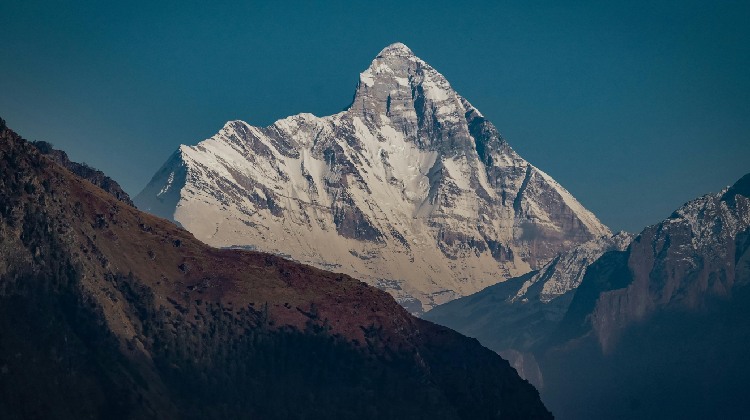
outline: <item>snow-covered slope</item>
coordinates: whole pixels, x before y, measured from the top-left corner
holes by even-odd
[[[528,351],[548,336],[563,318],[589,266],[607,252],[625,250],[632,239],[632,234],[620,232],[614,235],[606,235],[581,244],[558,255],[540,269],[487,288],[475,294],[457,299],[436,307],[424,315],[425,319],[447,326],[479,340],[486,346],[501,353],[521,372],[527,361]],[[541,382],[536,381],[534,385],[541,386]],[[533,381],[534,377],[524,377]]]
[[[194,146],[181,146],[135,199],[139,208],[179,222],[199,239],[216,247],[251,247],[354,276],[389,291],[407,308],[418,314],[436,305],[480,290],[499,281],[543,266],[559,252],[610,232],[563,187],[516,154],[480,112],[452,89],[446,78],[398,42],[385,48],[360,76],[354,99],[348,110],[323,118],[301,113],[260,129],[241,121],[229,121],[218,134]]]
[[[580,285],[587,267],[606,252],[615,250],[620,251],[625,250],[632,240],[632,235],[626,232],[620,232],[614,235],[601,237],[587,242],[559,255],[549,262],[530,278],[524,282],[510,302],[527,302],[531,299],[536,299],[543,303],[547,303],[564,294],[575,289]]]

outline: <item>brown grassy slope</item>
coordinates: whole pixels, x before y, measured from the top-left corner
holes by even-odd
[[[18,165],[33,167],[37,162],[41,165],[28,183],[37,191],[30,198],[43,192],[51,198],[45,207],[49,217],[56,218],[61,226],[59,233],[70,246],[73,259],[85,267],[83,285],[106,307],[110,329],[126,336],[133,332],[133,324],[122,314],[118,314],[118,304],[112,296],[118,296],[118,291],[102,280],[107,273],[132,273],[136,278],[157,280],[148,284],[155,293],[156,305],[174,306],[175,302],[188,310],[187,317],[194,315],[196,299],[220,302],[234,308],[261,307],[267,303],[270,316],[277,326],[305,327],[311,306],[316,307],[319,319],[330,319],[331,332],[364,343],[363,330],[359,327],[375,324],[395,333],[393,339],[406,346],[409,337],[400,333],[413,329],[415,320],[387,295],[350,277],[331,273],[266,254],[236,250],[221,250],[209,247],[198,241],[188,232],[167,221],[122,204],[108,194],[39,155],[16,138],[13,145],[29,155],[19,158]]]
[[[185,417],[192,413],[216,417],[246,403],[262,417],[290,418],[301,413],[281,414],[284,402],[266,407],[263,399],[228,397],[218,406],[212,388],[231,390],[241,385],[260,389],[281,385],[268,382],[257,388],[251,378],[235,365],[253,347],[246,337],[270,337],[265,331],[280,332],[264,342],[281,343],[295,331],[304,334],[296,342],[319,333],[336,341],[315,341],[311,347],[363,359],[369,367],[339,366],[335,359],[319,363],[327,369],[342,369],[348,375],[363,377],[359,386],[374,399],[359,408],[354,401],[334,401],[327,405],[319,400],[327,397],[325,385],[305,376],[280,387],[286,391],[302,381],[323,390],[309,397],[319,403],[302,405],[311,409],[348,404],[345,413],[367,413],[374,418],[389,409],[382,397],[390,389],[406,383],[419,401],[409,407],[409,396],[393,395],[393,402],[428,418],[478,418],[549,417],[534,389],[518,377],[507,363],[479,344],[452,331],[412,317],[387,294],[344,275],[333,274],[266,254],[209,248],[173,224],[130,207],[52,162],[2,124],[0,130],[0,293],[6,304],[0,320],[8,333],[0,336],[0,359],[22,349],[47,370],[18,372],[28,376],[23,380],[0,376],[0,392],[5,392],[3,401],[27,401],[32,394],[69,395],[48,401],[49,411],[61,418],[111,414],[119,404],[130,410],[123,417]],[[276,344],[268,348],[281,355],[281,368],[294,362],[283,357],[302,358],[307,356]],[[57,357],[59,347],[67,348],[70,336],[76,338],[81,357]],[[0,404],[0,413],[28,417],[35,413]],[[59,366],[77,359],[85,360],[79,370]],[[39,347],[39,342],[48,335],[54,355]],[[264,380],[273,381],[273,367],[257,366],[264,371]],[[69,398],[87,394],[90,402],[78,405]],[[13,316],[21,311],[27,317],[19,322]],[[12,371],[19,365],[11,360],[7,363]],[[392,376],[373,377],[384,370]],[[54,375],[55,381],[44,381],[45,375]]]
[[[102,172],[83,163],[78,163],[70,160],[66,152],[54,148],[52,144],[42,141],[35,141],[31,143],[42,153],[59,165],[65,168],[74,174],[91,182],[91,183],[104,190],[119,200],[133,207],[134,205],[128,194],[124,191],[118,183],[106,175]]]

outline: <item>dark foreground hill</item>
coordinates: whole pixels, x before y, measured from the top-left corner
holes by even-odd
[[[344,275],[333,274],[261,253],[209,248],[193,238],[191,234],[162,219],[142,213],[51,161],[0,122],[0,385],[0,418],[261,418],[405,418],[414,419],[551,418],[534,388],[518,376],[508,363],[470,338],[411,316],[387,294]]]
[[[129,205],[134,206],[134,205],[128,194],[124,191],[118,183],[100,171],[84,163],[75,162],[70,160],[66,152],[58,149],[55,149],[52,144],[44,141],[34,141],[32,143],[40,152],[48,157],[74,174],[89,181],[100,188],[109,193],[119,200]]]

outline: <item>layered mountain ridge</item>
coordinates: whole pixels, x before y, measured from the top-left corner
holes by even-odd
[[[606,253],[624,251],[634,236],[623,231],[614,235],[605,236],[586,242],[560,254],[540,269],[489,287],[477,293],[439,306],[425,315],[425,319],[453,328],[469,336],[479,338],[483,344],[498,352],[510,361],[519,372],[532,372],[524,377],[539,387],[544,383],[535,361],[530,367],[528,362],[534,358],[529,351],[548,339],[559,323],[563,320],[588,267]]]
[[[301,113],[260,129],[241,121],[229,121],[218,134],[194,146],[181,146],[134,200],[139,208],[178,222],[205,243],[219,247],[240,247],[262,250],[335,271],[347,273],[390,292],[413,313],[421,313],[436,305],[480,290],[499,281],[539,268],[561,251],[611,232],[552,178],[520,157],[476,108],[453,90],[446,78],[398,42],[385,48],[360,76],[352,104],[344,112],[323,118]]]
[[[511,360],[517,370],[541,389],[543,399],[559,418],[736,418],[745,416],[750,407],[742,389],[750,370],[745,356],[750,349],[750,234],[750,173],[725,190],[689,201],[660,223],[647,227],[630,241],[626,235],[591,260],[591,253],[581,252],[587,243],[554,259],[547,268],[565,261],[578,274],[575,282],[557,281],[546,287],[554,277],[543,270],[489,288],[484,291],[441,305],[424,317],[470,335]],[[568,289],[562,294],[553,297],[544,291]],[[586,264],[572,262],[586,258]]]
[[[657,311],[668,309],[693,311],[702,309],[713,299],[730,299],[736,291],[750,284],[750,278],[742,265],[748,245],[743,238],[750,234],[750,174],[748,174],[728,188],[718,193],[706,195],[687,203],[661,223],[648,227],[635,237],[627,251],[626,270],[630,275],[625,287],[600,281],[585,284],[589,291],[597,290],[598,297],[592,309],[586,292],[573,300],[568,322],[591,325],[605,354],[614,346],[621,332],[631,325],[648,318]],[[580,319],[581,309],[590,308],[587,320]]]
[[[7,128],[0,118],[0,266],[0,417],[4,419],[41,418],[121,418],[268,418],[411,418],[438,419],[509,418],[551,418],[532,386],[518,377],[509,364],[471,339],[410,315],[390,295],[345,275],[335,274],[259,252],[215,249],[199,242],[188,232],[160,218],[139,211],[92,183],[73,174]]]

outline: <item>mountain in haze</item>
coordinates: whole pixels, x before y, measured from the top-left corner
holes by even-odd
[[[194,146],[181,145],[134,200],[140,209],[178,222],[200,240],[213,246],[257,249],[354,276],[387,291],[412,312],[421,313],[437,305],[480,290],[499,281],[542,267],[559,252],[611,232],[552,178],[520,157],[475,107],[453,90],[446,78],[398,42],[383,49],[360,76],[352,104],[342,113],[320,118],[307,113],[289,117],[262,129],[240,121],[229,121],[218,134]]]
[[[539,287],[546,275],[541,271],[535,275],[540,281],[526,278],[515,279],[436,308],[425,317],[476,338],[489,347],[512,359],[517,369],[540,388],[544,401],[559,418],[744,418],[750,410],[744,389],[750,372],[747,356],[750,348],[750,178],[750,173],[720,193],[707,195],[687,203],[662,222],[646,228],[627,245],[624,239],[592,262],[589,258],[577,287],[555,297],[543,292],[556,287]],[[557,259],[561,262],[577,254],[574,250]]]
[[[633,236],[627,233],[621,232],[614,235],[604,236],[587,242],[557,256],[540,269],[489,287],[475,294],[440,305],[424,315],[425,319],[453,328],[469,336],[478,338],[482,343],[508,359],[524,378],[539,386],[544,384],[533,356],[527,351],[549,335],[563,318],[584,275],[587,267],[606,252],[626,249]]]
[[[0,119],[0,281],[0,418],[262,418],[266,419],[373,418],[473,419],[478,418],[551,418],[534,388],[516,374],[506,361],[473,340],[411,315],[386,293],[341,274],[334,274],[267,254],[241,250],[222,250],[208,247],[174,224],[136,209],[64,168],[7,128]]]

